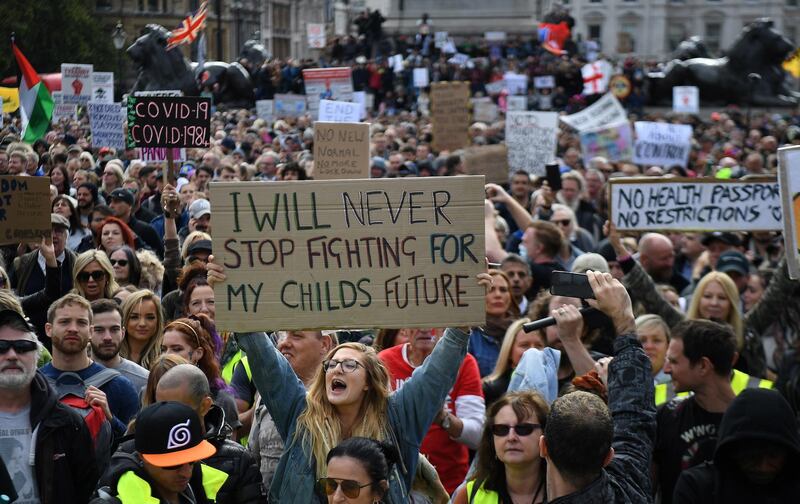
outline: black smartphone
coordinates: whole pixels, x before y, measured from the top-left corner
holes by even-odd
[[[561,271],[553,271],[551,274],[551,287],[550,291],[552,295],[585,299],[595,299],[593,290],[589,282],[586,274]]]
[[[550,188],[554,193],[558,191],[562,188],[561,181],[561,173],[560,168],[558,163],[549,163],[545,165],[546,171],[546,179]]]

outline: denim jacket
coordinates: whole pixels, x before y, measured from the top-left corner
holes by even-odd
[[[303,446],[301,435],[297,430],[297,419],[306,408],[306,390],[284,357],[279,352],[264,332],[238,335],[239,344],[246,352],[253,374],[253,380],[286,446],[271,484],[269,502],[308,504],[316,501],[314,488],[316,477],[314,459],[309,446]],[[387,433],[387,440],[391,443],[394,436],[402,458],[401,467],[391,473],[389,491],[385,502],[393,504],[409,503],[408,493],[416,470],[420,444],[454,384],[461,364],[466,354],[468,334],[456,329],[448,329],[431,354],[400,390],[390,395],[388,413],[392,433]]]

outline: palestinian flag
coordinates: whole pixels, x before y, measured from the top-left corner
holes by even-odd
[[[49,127],[54,106],[54,102],[45,84],[26,58],[12,40],[12,47],[21,75],[19,86],[19,98],[23,132],[22,137],[23,141],[30,143],[43,137]]]

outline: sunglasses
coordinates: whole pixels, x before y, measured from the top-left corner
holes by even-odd
[[[97,282],[98,282],[105,277],[105,272],[98,270],[91,272],[82,272],[77,275],[77,280],[82,283],[86,283],[90,278]]]
[[[351,498],[356,498],[359,496],[361,489],[369,486],[373,483],[368,483],[360,486],[357,481],[344,479],[345,480],[337,480],[333,478],[320,478],[317,482],[318,486],[323,493],[328,496],[333,495],[340,486],[346,497]]]
[[[496,424],[492,425],[491,430],[493,435],[499,437],[504,437],[508,435],[512,429],[519,436],[528,436],[536,429],[541,429],[541,424],[525,423],[521,423],[514,426],[505,424]]]
[[[571,219],[562,219],[560,220],[555,220],[551,222],[553,222],[560,225],[565,227],[570,225],[572,223]]]
[[[38,345],[35,341],[27,340],[0,340],[0,354],[6,354],[12,347],[16,353],[19,354],[28,353],[37,349]]]
[[[110,259],[110,264],[111,262],[112,266],[119,265],[122,267],[124,267],[128,265],[128,260],[126,259]]]
[[[340,360],[331,359],[324,362],[323,367],[326,372],[333,371],[340,363],[343,372],[347,373],[351,373],[355,371],[359,366],[364,367],[361,363],[353,359]]]
[[[182,468],[187,465],[191,467],[193,467],[196,463],[196,461],[191,461],[193,462],[189,462],[175,466],[161,467],[161,469],[169,471],[174,471]]]

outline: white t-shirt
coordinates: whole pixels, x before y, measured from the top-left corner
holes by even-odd
[[[30,421],[30,406],[16,413],[0,412],[0,455],[14,484],[18,497],[14,504],[39,504],[38,488],[36,484],[34,467],[29,464],[31,448],[32,436]]]

